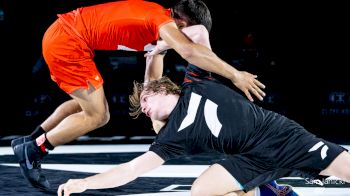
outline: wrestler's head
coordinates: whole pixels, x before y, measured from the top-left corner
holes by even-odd
[[[204,2],[200,0],[180,0],[171,10],[172,17],[174,18],[175,22],[180,29],[184,27],[200,24],[204,25],[207,29],[209,33],[210,32],[212,25],[212,21],[210,12],[208,8]]]
[[[130,115],[136,118],[142,113],[149,117],[153,120],[157,120],[162,121],[166,120],[171,112],[174,108],[178,100],[181,90],[179,86],[174,83],[167,77],[163,77],[158,80],[151,81],[145,84],[134,82],[133,94],[129,96],[130,105],[131,105],[130,111]]]

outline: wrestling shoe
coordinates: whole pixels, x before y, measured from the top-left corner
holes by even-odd
[[[40,152],[40,149],[35,145],[34,141],[30,141],[22,144],[19,144],[14,147],[14,153],[18,160],[20,167],[21,172],[22,174],[29,183],[33,186],[40,189],[47,191],[50,189],[50,184],[46,178],[42,173],[41,164],[41,162],[44,156],[42,152]]]
[[[259,186],[260,192],[260,196],[298,196],[298,194],[297,193],[293,191],[292,187],[289,185],[279,185],[275,182],[277,181],[272,181],[272,182]]]
[[[24,143],[32,140],[32,138],[29,134],[28,136],[24,136],[14,139],[11,141],[11,146],[13,150],[16,145]]]

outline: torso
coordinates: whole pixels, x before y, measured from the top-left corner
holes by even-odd
[[[156,41],[159,37],[159,27],[165,23],[173,21],[168,10],[155,3],[144,1],[118,1],[80,8],[65,14],[59,14],[58,16],[69,29],[84,41],[92,50],[118,50],[116,49],[141,51],[146,50],[148,46]]]

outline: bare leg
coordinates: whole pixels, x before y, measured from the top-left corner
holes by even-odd
[[[41,125],[35,128],[35,129],[30,135],[23,137],[18,138],[11,141],[11,146],[13,149],[16,145],[24,143],[34,139],[36,140],[39,137],[43,137],[43,133],[48,132],[60,123],[63,119],[72,114],[75,113],[82,111],[80,106],[78,102],[76,100],[72,99],[63,103],[59,106],[56,109]],[[51,149],[50,145],[48,143],[47,149]]]
[[[48,132],[55,127],[65,118],[70,115],[74,113],[77,113],[82,111],[80,106],[78,102],[76,100],[72,99],[61,104],[41,125],[42,128],[47,132]]]
[[[214,164],[202,173],[195,181],[192,186],[191,191],[191,195],[195,196],[199,195],[201,196],[224,195],[230,196],[243,195],[245,194],[241,189],[239,184],[236,180],[225,168],[218,164]],[[254,191],[250,191],[248,195],[253,193],[254,196]]]
[[[348,152],[344,151],[336,157],[330,165],[324,170],[320,172],[321,175],[330,176],[334,176],[339,178],[349,183],[350,183],[350,155]]]
[[[52,145],[55,146],[61,145],[69,142],[85,134],[106,124],[109,120],[110,116],[109,117],[108,105],[105,96],[104,92],[103,87],[101,87],[92,92],[87,91],[89,90],[81,89],[76,91],[70,95],[80,106],[82,110],[80,112],[74,113],[66,117],[47,133],[47,138]]]

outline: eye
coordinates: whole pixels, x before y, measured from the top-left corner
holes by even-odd
[[[142,99],[143,102],[146,102],[148,97],[146,96],[145,95]]]

